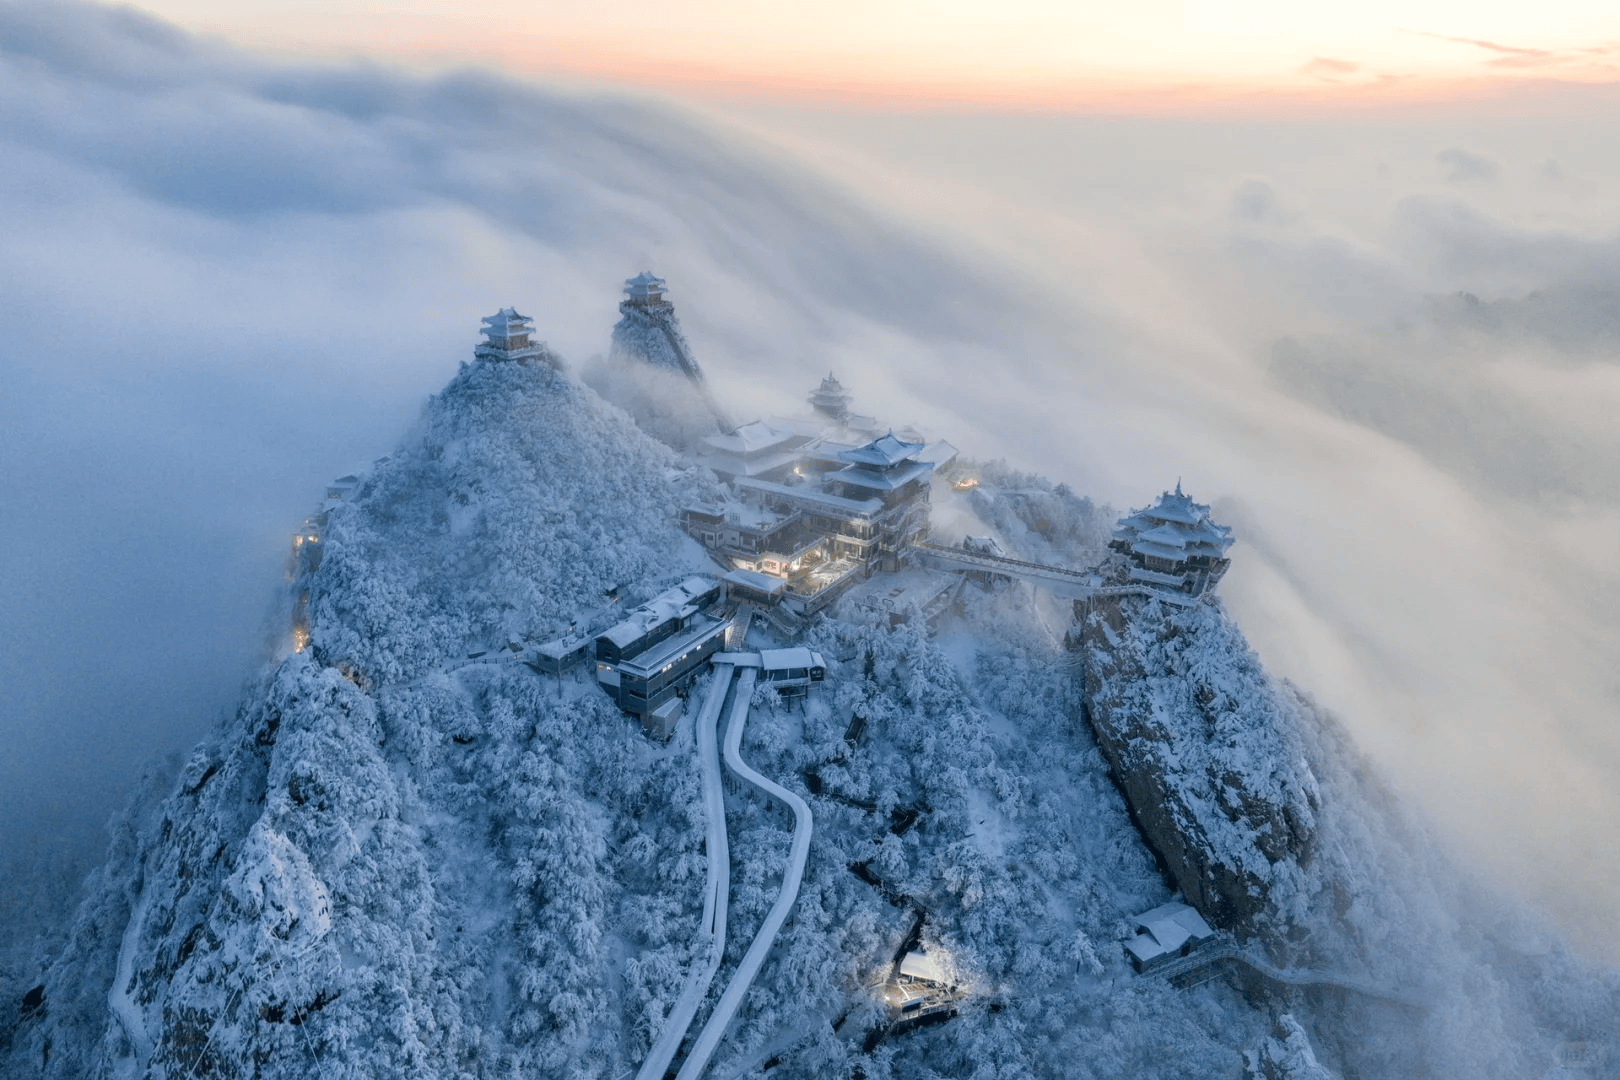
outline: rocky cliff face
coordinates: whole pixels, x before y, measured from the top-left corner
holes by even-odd
[[[1274,924],[1272,890],[1282,883],[1297,889],[1301,872],[1313,855],[1320,797],[1315,776],[1305,759],[1294,708],[1266,676],[1235,625],[1210,603],[1185,610],[1145,598],[1098,601],[1079,627],[1085,670],[1084,707],[1092,728],[1140,828],[1187,899],[1215,925],[1249,934]]]

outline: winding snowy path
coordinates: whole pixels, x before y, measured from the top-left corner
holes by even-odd
[[[740,744],[757,673],[751,666],[741,672],[725,739],[725,762],[739,777],[788,804],[796,816],[791,849],[778,897],[678,1073],[677,1080],[696,1080],[701,1076],[759,970],[797,896],[808,855],[813,823],[810,809],[803,799],[753,770],[740,758]]]
[[[694,966],[681,995],[666,1020],[664,1028],[637,1075],[637,1080],[662,1080],[717,972],[724,952],[729,892],[729,853],[717,740],[717,722],[736,670],[725,653],[713,657],[714,677],[696,722],[697,752],[701,770],[707,824],[706,847],[708,863],[707,889],[698,937],[709,944],[709,954],[703,966]]]

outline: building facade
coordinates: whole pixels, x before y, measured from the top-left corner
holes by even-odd
[[[1200,596],[1215,586],[1231,564],[1226,554],[1234,542],[1230,528],[1212,522],[1207,505],[1197,503],[1182,493],[1179,481],[1174,493],[1164,492],[1154,504],[1132,512],[1118,522],[1109,547],[1129,559],[1128,580],[1158,589]]]
[[[539,358],[545,351],[544,344],[534,340],[532,320],[516,312],[514,308],[507,307],[481,320],[483,324],[481,331],[485,339],[474,348],[475,359],[493,361],[521,361]]]
[[[723,646],[726,622],[708,614],[724,600],[724,587],[713,579],[693,576],[630,612],[627,617],[595,638],[594,647],[597,683],[623,710],[637,716],[650,736],[667,739],[679,714],[682,694],[703,665]]]

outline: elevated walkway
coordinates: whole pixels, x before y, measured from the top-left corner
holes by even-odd
[[[795,818],[790,850],[778,897],[678,1072],[676,1080],[697,1080],[704,1073],[713,1054],[735,1016],[797,898],[809,852],[813,821],[809,806],[799,796],[761,775],[740,757],[740,745],[757,674],[754,668],[741,669],[724,745],[726,765],[743,780],[787,804]],[[715,657],[717,667],[727,654]]]
[[[1174,606],[1188,607],[1198,602],[1198,598],[1142,585],[1104,586],[1097,572],[1031,562],[937,545],[915,540],[906,548],[926,565],[945,570],[990,572],[1031,583],[1062,599],[1090,599],[1095,597],[1128,596],[1155,597]]]
[[[1243,947],[1230,937],[1222,936],[1184,957],[1179,957],[1145,972],[1144,977],[1162,979],[1181,989],[1190,989],[1219,977],[1227,965],[1242,967],[1263,980],[1279,986],[1332,988],[1412,1009],[1426,1010],[1429,1004],[1415,996],[1325,971],[1302,968],[1277,968],[1255,950]]]
[[[702,776],[707,828],[708,874],[704,910],[696,939],[708,948],[704,961],[695,967],[637,1075],[637,1080],[664,1080],[702,1002],[707,996],[724,955],[729,897],[729,850],[717,747],[717,721],[729,696],[731,705],[724,746],[725,763],[741,779],[789,805],[795,819],[790,852],[777,899],[679,1069],[678,1080],[696,1080],[701,1076],[738,1010],[796,900],[808,857],[813,821],[810,809],[803,799],[758,773],[740,758],[740,745],[761,661],[759,653],[722,652],[711,658],[716,673],[697,719],[697,749]]]
[[[718,719],[734,679],[736,668],[725,660],[732,654],[719,654],[715,659],[714,678],[696,721],[697,753],[700,766],[706,821],[706,846],[708,869],[703,913],[696,937],[700,946],[706,946],[706,955],[689,973],[688,980],[637,1075],[637,1080],[663,1080],[718,970],[725,948],[729,890],[729,852],[724,810],[724,794],[720,772],[717,731]]]

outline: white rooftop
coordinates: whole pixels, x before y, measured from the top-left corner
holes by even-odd
[[[913,457],[926,448],[924,443],[918,442],[907,442],[898,438],[891,432],[860,447],[842,452],[838,455],[842,460],[855,464],[861,464],[886,468]]]
[[[1182,493],[1179,482],[1174,493],[1164,492],[1154,504],[1132,512],[1118,521],[1113,537],[1128,544],[1141,553],[1177,561],[1193,554],[1222,558],[1234,542],[1230,528],[1214,523],[1209,516],[1209,506],[1195,502]]]
[[[941,984],[949,983],[949,974],[937,958],[919,950],[907,953],[901,960],[899,974],[909,977]]]
[[[1125,944],[1126,949],[1142,961],[1148,961],[1176,951],[1190,941],[1197,943],[1213,937],[1215,933],[1196,910],[1184,903],[1172,902],[1143,913],[1134,920],[1139,933]]]
[[[744,455],[756,453],[779,445],[795,437],[795,432],[781,430],[761,420],[744,425],[727,434],[706,436],[702,442],[714,450]]]
[[[805,646],[774,650],[761,650],[760,655],[762,669],[769,671],[796,668],[808,668],[816,665],[817,655]]]
[[[625,281],[625,292],[631,299],[652,299],[666,290],[666,284],[664,280],[654,275],[649,271],[644,271],[636,276]]]
[[[505,307],[493,315],[483,317],[481,321],[485,325],[484,334],[506,336],[515,333],[528,332],[532,330],[531,319],[516,312],[515,308]]]
[[[748,570],[734,569],[724,575],[727,581],[747,587],[766,594],[773,594],[784,590],[787,585],[786,579]]]
[[[622,649],[642,636],[646,631],[670,618],[690,614],[695,611],[694,599],[716,585],[712,579],[695,576],[687,579],[677,586],[665,591],[629,613],[625,619],[601,634]]]

